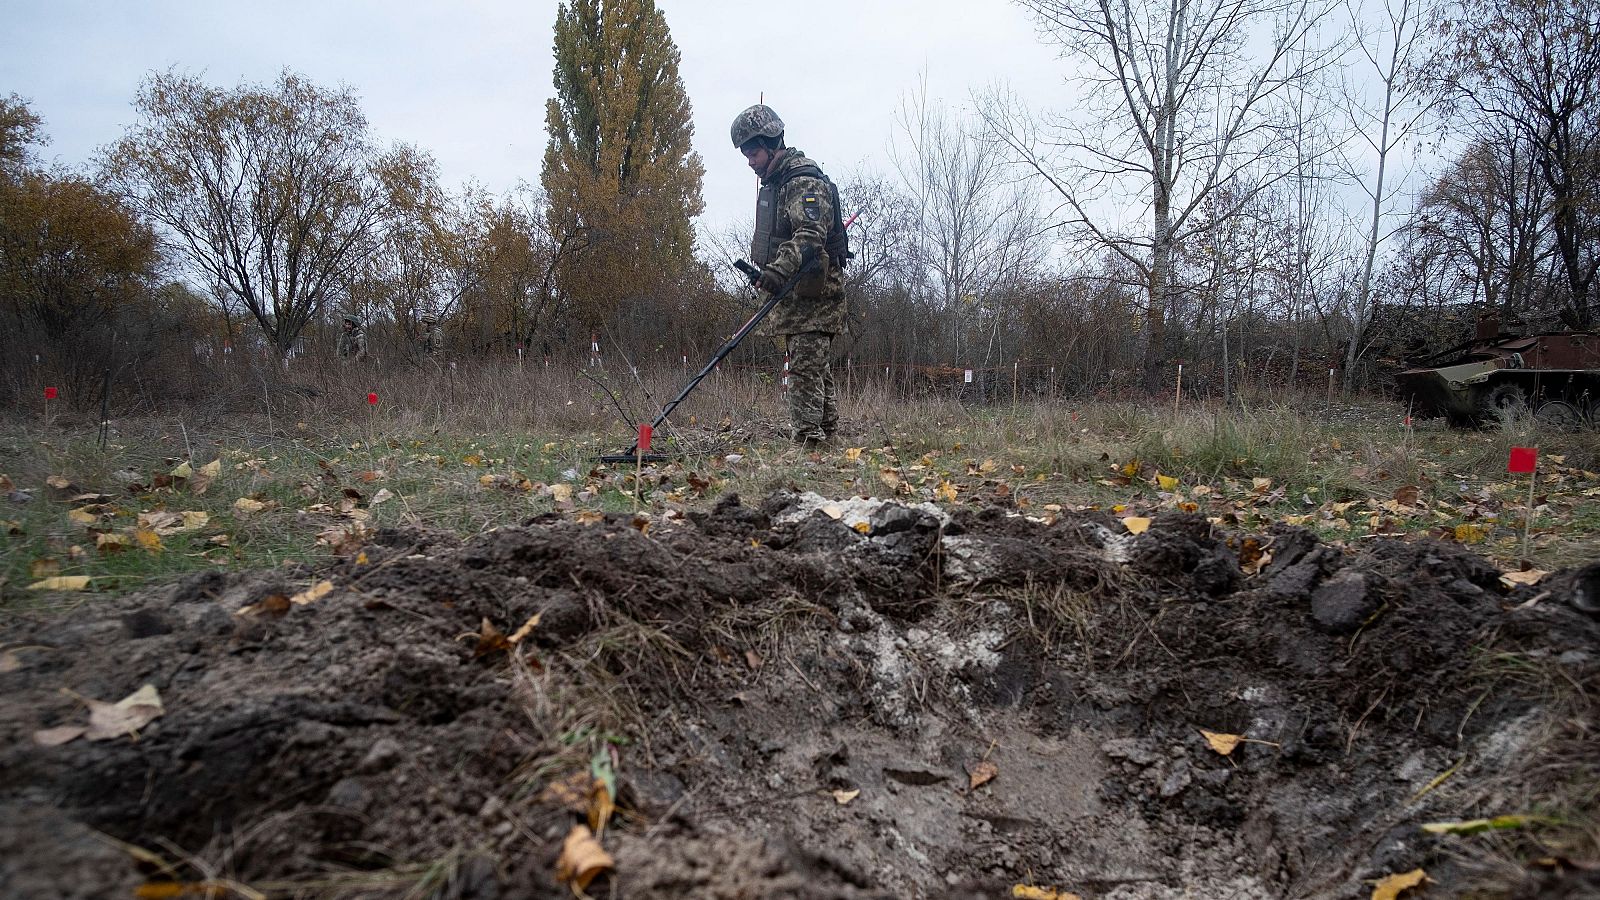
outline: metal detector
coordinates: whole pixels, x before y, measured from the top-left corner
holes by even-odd
[[[808,247],[802,253],[800,267],[713,356],[703,369],[691,379],[677,396],[665,405],[650,424],[653,432],[670,414],[727,355],[783,300],[789,295],[801,279],[812,271],[818,263],[816,248]],[[664,454],[648,453],[640,454],[637,440],[626,452],[598,456],[599,461],[609,463],[665,461],[668,457]],[[760,270],[740,258],[734,264],[743,273],[754,278],[760,276]]]

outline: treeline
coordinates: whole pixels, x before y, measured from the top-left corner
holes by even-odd
[[[1324,389],[1331,369],[1347,389],[1377,388],[1407,354],[1466,337],[1485,311],[1509,329],[1592,326],[1600,251],[1600,0],[1420,3],[1409,0],[1207,0],[1175,17],[1157,0],[1111,10],[1079,0],[1029,1],[1042,30],[1081,70],[1070,107],[1034,112],[999,90],[976,98],[970,115],[912,88],[900,103],[887,159],[876,170],[832,173],[853,213],[850,332],[838,345],[854,364],[939,377],[968,368],[1024,380],[1026,389],[1070,393],[1164,387],[1181,361],[1191,390],[1222,397],[1244,390]],[[40,165],[45,123],[23,97],[0,98],[0,397],[30,399],[41,382],[95,386],[107,371],[203,386],[225,361],[281,373],[281,358],[332,354],[341,315],[361,320],[379,366],[415,361],[426,315],[440,319],[450,360],[549,356],[564,364],[589,357],[592,340],[642,361],[701,359],[754,307],[728,262],[745,251],[748,234],[695,232],[704,164],[691,149],[690,109],[666,19],[649,0],[572,0],[558,8],[548,144],[538,181],[496,197],[476,187],[445,188],[426,148],[386,143],[371,132],[356,96],[286,71],[273,83],[220,87],[178,72],[153,73],[134,94],[134,124],[82,173]],[[776,362],[770,346],[752,344],[746,359]]]

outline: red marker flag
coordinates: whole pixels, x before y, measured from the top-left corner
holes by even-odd
[[[52,400],[57,398],[58,394],[58,389],[53,386],[44,387],[43,395],[46,400]]]
[[[1531,473],[1535,471],[1537,456],[1537,448],[1519,447],[1511,447],[1507,469],[1508,473]]]
[[[638,452],[642,453],[650,450],[653,431],[652,425],[647,424],[640,424],[638,428],[637,448]]]
[[[366,399],[369,405],[376,405],[379,399],[377,394],[374,392],[369,392],[366,397]]]

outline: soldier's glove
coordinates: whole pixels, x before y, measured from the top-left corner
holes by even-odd
[[[784,280],[779,276],[770,267],[762,270],[757,286],[762,290],[770,294],[776,294],[783,285]]]

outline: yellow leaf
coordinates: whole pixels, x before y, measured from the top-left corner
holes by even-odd
[[[615,803],[611,793],[604,780],[596,778],[591,789],[587,814],[589,824],[596,834],[602,833],[615,808]]]
[[[831,792],[831,795],[838,805],[842,806],[847,805],[859,796],[861,792],[860,789],[849,790],[837,789]]]
[[[615,865],[614,859],[604,850],[585,824],[575,825],[565,840],[556,865],[557,878],[580,891],[584,890],[593,879],[602,872],[612,869]]]
[[[993,472],[999,465],[992,459],[986,459],[979,465],[978,469],[981,474],[988,474]]]
[[[70,480],[62,476],[56,475],[47,477],[46,482],[47,486],[57,490],[66,490],[70,488],[71,484]]]
[[[1253,477],[1252,482],[1253,490],[1257,492],[1263,492],[1271,488],[1273,479],[1265,477]]]
[[[475,454],[471,455],[463,456],[463,463],[468,466],[475,467],[481,464],[482,458],[480,455]]]
[[[160,552],[163,548],[161,537],[153,530],[146,528],[138,528],[133,533],[135,541],[144,549],[151,552]]]
[[[847,448],[843,451],[843,455],[846,460],[855,461],[859,460],[865,448],[858,447]]]
[[[1131,478],[1136,476],[1142,468],[1142,462],[1136,458],[1131,460],[1120,468],[1121,474],[1126,477]]]
[[[1129,533],[1135,535],[1141,534],[1148,530],[1152,521],[1149,517],[1130,516],[1126,517],[1121,520],[1124,526]]]
[[[122,533],[103,533],[96,536],[97,549],[102,553],[116,553],[125,550],[128,545],[128,540],[126,535]]]
[[[1220,755],[1227,756],[1231,754],[1244,739],[1241,735],[1211,732],[1200,728],[1200,733],[1204,736],[1210,747]]]
[[[935,490],[936,497],[952,503],[957,501],[958,489],[949,480],[942,480],[940,484]]]
[[[1491,830],[1510,829],[1551,821],[1544,817],[1524,814],[1510,814],[1490,818],[1447,822],[1427,823],[1420,826],[1424,832],[1432,834],[1446,834],[1469,835]]]
[[[237,513],[246,515],[261,511],[265,508],[265,503],[248,497],[242,497],[235,500],[233,504],[233,508]]]
[[[573,493],[573,488],[567,484],[552,484],[550,487],[551,497],[558,503],[566,503],[571,502]]]
[[[83,509],[73,509],[68,512],[69,520],[78,525],[89,526],[95,524],[98,518],[96,514]]]
[[[1011,896],[1020,900],[1081,900],[1080,895],[1051,888],[1044,888],[1018,884],[1013,887]]]
[[[1472,523],[1463,523],[1455,527],[1454,536],[1459,543],[1472,544],[1482,543],[1488,536],[1488,526]]]
[[[306,605],[314,602],[325,596],[333,590],[334,586],[330,580],[323,580],[307,590],[297,593],[290,597],[291,602],[298,605]]]
[[[219,458],[202,466],[199,473],[208,477],[215,477],[219,475],[221,470],[221,462]]]
[[[1403,892],[1418,886],[1428,879],[1424,870],[1419,868],[1406,873],[1388,876],[1376,882],[1370,900],[1397,900]]]
[[[871,526],[869,522],[865,521],[861,521],[856,523],[853,527],[858,533],[867,534],[871,531]]]
[[[575,516],[576,521],[584,525],[593,525],[604,521],[604,513],[598,510],[586,509],[578,511]]]
[[[194,470],[190,462],[186,460],[171,471],[170,475],[174,478],[182,478],[187,479],[193,477]]]
[[[28,585],[28,590],[47,590],[78,591],[87,590],[91,580],[90,576],[55,576],[40,580]]]
[[[495,482],[495,476],[489,474],[485,474],[480,476],[478,480],[481,487],[492,487]]]
[[[1179,484],[1179,478],[1159,474],[1155,477],[1161,490],[1168,491],[1176,490]]]

